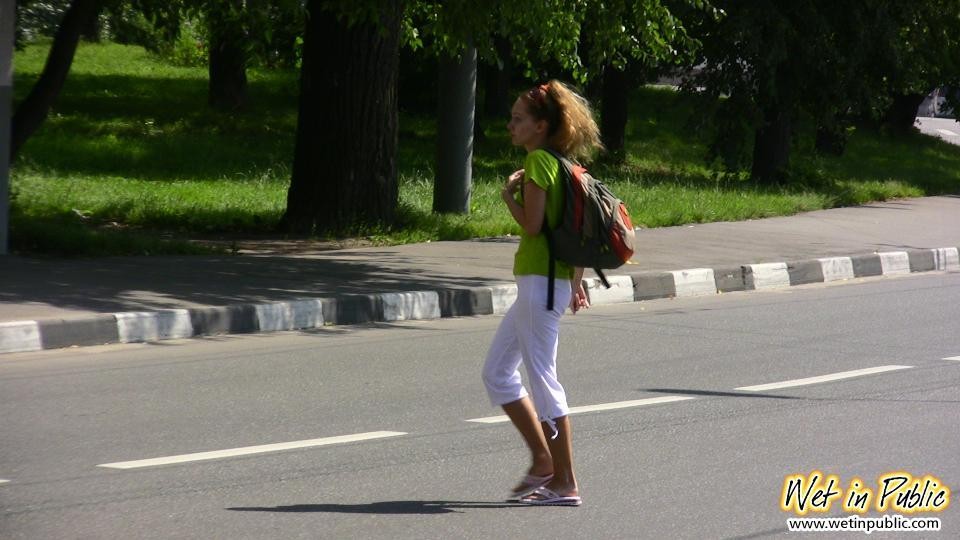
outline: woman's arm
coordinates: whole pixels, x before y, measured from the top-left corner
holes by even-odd
[[[501,194],[512,216],[528,236],[535,236],[540,233],[545,216],[546,192],[533,182],[523,182],[524,170],[522,169],[511,174]],[[517,202],[514,195],[519,190],[521,185],[523,186],[523,205]]]

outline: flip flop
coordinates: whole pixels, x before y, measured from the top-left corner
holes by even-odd
[[[544,486],[537,488],[532,492],[526,496],[520,499],[521,504],[547,506],[579,506],[583,503],[581,497],[577,496],[563,496]]]
[[[518,502],[524,497],[529,495],[552,480],[554,475],[552,474],[541,476],[529,475],[528,473],[522,480],[520,489],[512,491],[510,496],[507,500],[510,502]]]

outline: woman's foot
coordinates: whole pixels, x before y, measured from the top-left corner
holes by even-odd
[[[525,497],[521,497],[518,501],[524,504],[536,506],[580,506],[582,501],[575,487],[572,492],[559,492],[552,489],[547,486],[544,486],[536,489]]]
[[[552,475],[551,479],[543,484],[542,490],[549,491],[557,496],[564,497],[576,497],[580,495],[580,490],[577,486],[577,481],[568,476],[562,474],[558,475]],[[538,490],[532,490],[531,494]]]
[[[532,493],[549,482],[553,479],[553,474],[549,473],[544,475],[527,474],[516,487],[511,490],[509,500],[518,500]]]
[[[564,482],[560,477],[555,477],[543,486],[545,488],[561,496],[579,496],[579,491],[576,482]]]

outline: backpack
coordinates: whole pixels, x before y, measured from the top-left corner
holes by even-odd
[[[551,230],[545,218],[542,229],[547,241],[549,253],[548,289],[547,310],[552,310],[554,303],[555,264],[557,260],[577,267],[592,268],[606,288],[611,287],[601,269],[615,269],[626,263],[634,253],[635,243],[635,232],[625,204],[613,194],[608,187],[588,173],[585,168],[549,148],[544,149],[560,162],[559,175],[563,185],[564,199],[563,211],[559,224]]]

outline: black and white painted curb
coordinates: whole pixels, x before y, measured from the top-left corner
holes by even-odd
[[[517,296],[516,284],[494,284],[484,287],[355,295],[219,307],[105,314],[86,318],[37,320],[0,323],[0,353],[24,352],[67,347],[122,343],[149,342],[209,335],[255,333],[319,328],[323,326],[481,315],[504,314]],[[699,296],[736,291],[760,290],[865,277],[936,271],[960,271],[960,258],[956,247],[875,253],[867,255],[745,265],[725,268],[700,268],[661,272],[643,272],[627,275],[609,276],[610,289],[604,288],[595,277],[584,280],[592,305],[632,302],[662,298]]]

